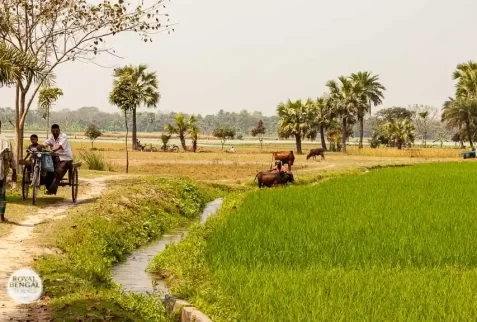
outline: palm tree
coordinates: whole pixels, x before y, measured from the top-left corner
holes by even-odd
[[[348,126],[353,123],[354,117],[357,114],[359,106],[365,103],[364,98],[366,98],[362,94],[362,89],[359,83],[355,83],[345,76],[340,76],[338,79],[339,83],[333,80],[329,81],[326,85],[330,90],[330,103],[335,113],[340,117],[342,134],[341,136],[342,142],[342,149],[343,153],[346,153],[346,143]]]
[[[150,107],[156,107],[161,97],[158,91],[158,81],[156,72],[147,72],[148,65],[141,64],[137,66],[129,65],[119,68],[114,71],[114,77],[120,77],[127,74],[131,76],[130,81],[134,91],[136,91],[138,98],[137,105],[132,110],[132,143],[133,149],[136,149],[137,141],[137,130],[136,113],[137,109],[141,104]]]
[[[34,79],[44,78],[45,74],[43,73],[45,65],[38,62],[37,58],[25,52],[20,51],[17,49],[6,44],[6,42],[0,42],[0,86],[8,86],[14,84],[19,79],[24,79],[27,75],[32,75]]]
[[[188,131],[192,129],[195,125],[197,121],[196,117],[193,115],[191,115],[188,120],[183,113],[179,113],[175,115],[175,125],[167,124],[165,130],[168,134],[178,134],[184,151],[187,151],[186,140],[185,142],[185,137]]]
[[[414,141],[414,132],[415,128],[410,119],[405,119],[401,120],[393,121],[389,122],[385,125],[389,139],[393,140],[397,146],[398,150],[402,149],[403,145],[410,143]]]
[[[464,126],[466,135],[469,141],[471,147],[473,147],[472,129],[477,123],[477,99],[473,96],[469,96],[465,97],[461,97],[456,99],[451,99],[445,102],[443,107],[442,114],[442,121],[447,123],[448,126],[461,128]]]
[[[477,62],[471,61],[466,62],[457,65],[456,69],[453,74],[453,79],[457,80],[456,87],[456,97],[464,97],[470,95],[477,95]]]
[[[38,107],[43,119],[47,119],[47,127],[46,138],[48,138],[49,132],[49,122],[50,110],[53,104],[57,101],[59,97],[63,95],[63,93],[61,89],[53,87],[45,87],[40,89],[38,101]]]
[[[189,130],[189,135],[191,136],[192,142],[192,148],[193,152],[196,152],[197,148],[197,144],[199,133],[200,135],[200,131],[198,127],[199,126],[194,125],[193,124]]]
[[[309,128],[309,112],[313,105],[313,101],[309,99],[305,103],[301,100],[291,101],[290,99],[285,103],[280,103],[277,107],[277,112],[280,119],[279,124],[279,137],[288,138],[294,135],[296,143],[297,154],[303,154],[302,149],[302,140],[308,132]]]
[[[364,116],[367,112],[371,113],[371,105],[372,103],[375,107],[381,104],[384,97],[383,93],[386,89],[379,81],[379,75],[373,75],[369,72],[359,72],[357,73],[353,73],[350,77],[355,84],[358,84],[362,91],[361,95],[362,94],[365,98],[365,104],[359,104],[358,107],[357,113],[360,129],[359,149],[363,147],[364,118]]]

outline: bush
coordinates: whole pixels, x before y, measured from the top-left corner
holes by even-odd
[[[88,166],[89,171],[90,170],[105,171],[113,171],[112,165],[111,162],[106,162],[104,156],[105,155],[101,152],[96,153],[95,151],[80,151],[79,153],[82,161],[83,160]]]

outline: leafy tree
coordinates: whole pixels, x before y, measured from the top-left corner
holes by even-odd
[[[340,76],[337,82],[333,80],[330,81],[326,84],[330,91],[330,103],[334,111],[339,117],[341,121],[341,128],[342,152],[346,154],[346,143],[348,136],[347,134],[348,126],[355,122],[354,115],[358,112],[359,106],[366,104],[360,84],[352,82],[350,79],[344,76]]]
[[[96,125],[92,124],[90,124],[86,129],[84,135],[90,139],[91,140],[92,148],[92,149],[94,148],[93,144],[95,139],[96,139],[102,135],[101,131],[98,129]]]
[[[290,136],[294,136],[296,142],[297,154],[303,154],[302,149],[302,139],[307,135],[309,128],[309,112],[313,103],[310,99],[305,102],[301,100],[291,101],[290,99],[285,103],[280,103],[277,108],[277,113],[280,118],[279,127],[279,136],[285,138],[289,138]]]
[[[407,145],[414,142],[414,132],[415,128],[413,124],[410,120],[405,119],[403,120],[393,121],[389,122],[385,125],[386,127],[388,136],[390,140],[393,140],[398,149],[402,149],[402,145]]]
[[[453,74],[453,79],[457,80],[456,87],[456,98],[459,98],[477,95],[477,62],[471,61],[466,62],[457,65],[456,69]]]
[[[430,123],[436,118],[438,111],[436,108],[430,106],[414,104],[410,109],[413,113],[413,120],[416,127],[417,133],[421,136],[423,141],[423,145],[426,146],[426,142],[427,136],[429,132],[430,127]]]
[[[257,137],[257,135],[260,143],[261,149],[262,151],[263,149],[263,137],[266,132],[266,128],[264,127],[262,119],[261,121],[260,119],[257,125],[253,130],[252,128],[251,134],[253,137]]]
[[[403,107],[392,107],[390,108],[382,109],[377,112],[376,113],[376,118],[381,121],[387,122],[395,120],[412,119],[413,113],[413,112]]]
[[[165,131],[170,134],[178,134],[184,151],[187,151],[186,140],[185,142],[185,137],[189,130],[193,128],[197,121],[196,116],[192,115],[187,119],[183,113],[179,113],[175,115],[175,125],[167,124],[165,128]]]
[[[63,91],[61,89],[54,87],[45,87],[40,89],[38,103],[38,107],[39,111],[42,115],[42,118],[47,120],[46,138],[48,138],[50,128],[49,123],[50,115],[50,111],[52,106],[59,98],[59,97],[63,95]]]
[[[56,68],[63,63],[75,61],[87,62],[93,60],[97,54],[104,53],[115,55],[114,50],[106,43],[109,37],[120,33],[135,32],[146,42],[151,41],[150,35],[159,31],[169,29],[169,18],[162,12],[163,0],[151,0],[147,6],[140,3],[136,5],[124,0],[114,1],[106,0],[93,3],[87,0],[1,0],[0,5],[0,20],[2,24],[0,31],[0,38],[9,45],[32,57],[36,57],[47,67],[43,70],[45,75],[51,75]],[[30,108],[43,82],[35,82],[34,74],[28,74],[22,79],[17,79],[16,83],[15,116],[15,126],[17,150],[17,161],[23,158],[23,135],[25,121]]]
[[[213,136],[220,139],[222,151],[225,143],[228,139],[233,139],[235,136],[235,130],[227,126],[221,126],[214,129],[213,134]]]
[[[160,95],[158,91],[158,81],[156,72],[147,72],[147,65],[141,64],[137,66],[128,65],[121,68],[115,69],[114,74],[115,77],[120,77],[127,74],[130,75],[132,84],[137,92],[138,98],[138,105],[132,109],[132,143],[133,149],[137,149],[137,129],[136,112],[140,104],[142,104],[148,107],[156,107],[160,99]]]
[[[360,131],[359,148],[363,148],[364,119],[364,115],[368,112],[371,113],[371,105],[373,104],[375,107],[381,104],[384,97],[383,93],[386,89],[379,81],[379,75],[373,75],[369,72],[360,72],[351,74],[351,81],[357,84],[361,91],[360,95],[364,96],[364,100],[363,104],[357,104],[357,112],[358,120],[360,127]]]

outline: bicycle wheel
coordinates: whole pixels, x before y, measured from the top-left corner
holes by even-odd
[[[23,170],[22,181],[22,197],[24,200],[28,198],[30,182],[30,172],[28,168],[28,166],[24,166]]]
[[[32,204],[35,205],[37,200],[39,188],[40,186],[40,175],[41,175],[40,171],[41,167],[39,165],[35,165],[33,174],[32,183]]]

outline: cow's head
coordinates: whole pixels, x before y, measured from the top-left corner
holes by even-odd
[[[307,161],[311,156],[311,153],[309,153],[306,157]]]
[[[295,182],[294,177],[292,173],[287,173],[287,181],[293,183]]]

